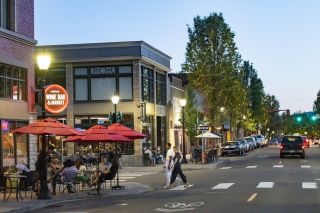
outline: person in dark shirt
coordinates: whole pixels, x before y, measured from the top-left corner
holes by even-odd
[[[170,187],[168,188],[172,188],[178,174],[180,176],[182,180],[185,185],[185,189],[186,188],[190,186],[189,182],[188,182],[186,177],[183,173],[181,167],[181,153],[178,146],[175,146],[173,147],[175,154],[173,158],[174,164],[172,173],[170,183]]]

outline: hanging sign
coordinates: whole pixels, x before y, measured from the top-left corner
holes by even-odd
[[[66,90],[61,86],[56,84],[54,84],[47,86],[45,89],[45,95],[44,99],[45,103],[45,110],[49,112],[55,114],[59,113],[66,109],[66,108],[68,104],[68,94]]]

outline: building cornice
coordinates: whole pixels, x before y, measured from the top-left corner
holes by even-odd
[[[33,39],[29,38],[25,36],[12,31],[6,30],[8,29],[2,28],[0,26],[0,37],[2,37],[13,41],[16,42],[32,47],[35,47],[37,43],[37,41]]]
[[[158,67],[164,71],[169,72],[171,71],[171,69],[167,67],[152,60],[144,56],[142,56],[142,60],[154,66]]]

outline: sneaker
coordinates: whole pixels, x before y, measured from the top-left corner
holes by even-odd
[[[186,188],[190,187],[190,183],[188,182],[187,182],[184,187],[185,188]]]
[[[166,189],[169,188],[169,185],[167,185],[162,188]]]

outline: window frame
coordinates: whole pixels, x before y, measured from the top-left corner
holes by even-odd
[[[132,101],[133,99],[133,68],[132,64],[125,64],[121,65],[105,65],[85,66],[80,66],[74,67],[73,71],[74,91],[73,98],[74,96],[74,102],[77,103],[98,102],[111,102],[111,97],[104,100],[92,100],[92,97],[91,92],[92,94],[91,85],[91,79],[96,78],[115,78],[115,91],[118,95],[119,94],[121,89],[119,85],[120,84],[119,79],[122,77],[130,77],[131,79],[131,99],[121,99],[121,97],[120,96],[121,101],[125,102],[128,101]],[[85,78],[88,79],[87,86],[88,99],[86,100],[76,100],[76,96],[75,83],[76,79],[81,79]],[[92,74],[91,70],[98,67],[114,67],[114,73],[112,73]],[[76,75],[75,71],[76,71],[77,68],[83,68],[87,69],[87,74],[85,75]],[[124,67],[127,66],[131,68],[131,73],[119,73],[119,67]]]
[[[141,98],[143,102],[145,102],[154,103],[155,99],[154,94],[155,89],[154,86],[154,70],[151,69],[144,66],[141,66]],[[145,80],[146,80],[148,88],[147,91],[148,94],[145,95],[144,90],[145,92],[145,83],[144,85]],[[147,74],[145,74],[145,69],[147,72]]]

